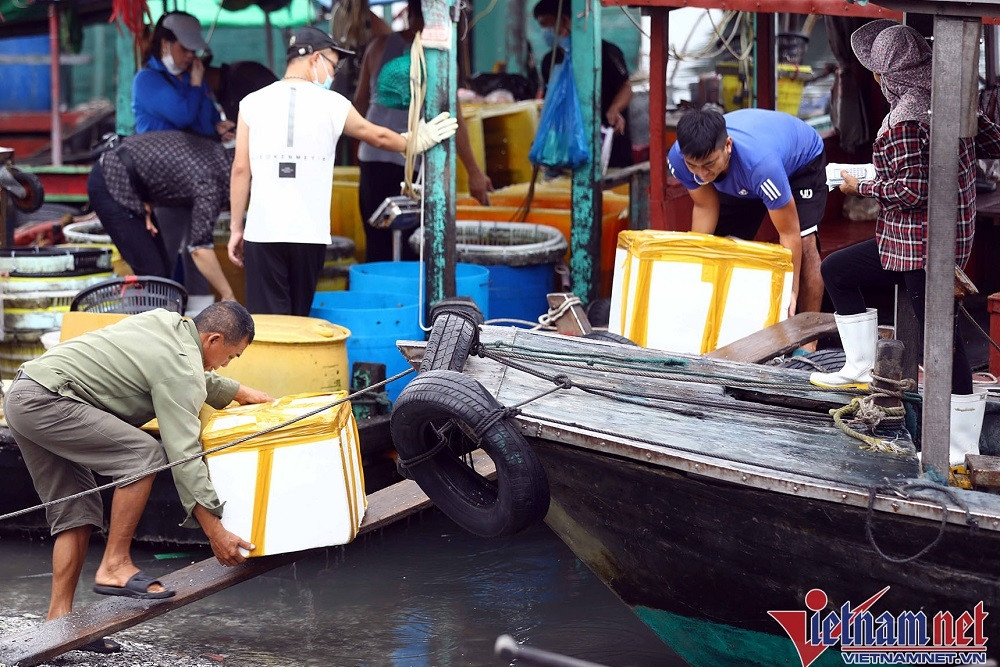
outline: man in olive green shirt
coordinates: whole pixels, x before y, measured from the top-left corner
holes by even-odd
[[[128,482],[114,491],[106,548],[94,580],[96,593],[158,599],[175,594],[134,566],[130,554],[131,541],[149,495],[154,477],[151,473],[134,481],[126,481],[168,461],[173,462],[201,451],[199,412],[204,402],[221,409],[234,400],[243,404],[270,401],[268,395],[211,372],[238,357],[254,338],[254,322],[246,309],[232,300],[209,305],[193,321],[161,309],[131,316],[115,324],[66,341],[22,366],[4,400],[5,416],[43,503],[96,487],[93,473]],[[45,508],[54,541],[52,590],[48,620],[69,614],[92,529],[104,525],[101,497],[94,493]],[[183,526],[202,526],[216,557],[223,565],[235,565],[245,560],[239,551],[253,546],[221,526],[222,505],[213,488],[204,460],[198,458],[171,469],[186,515]],[[139,428],[155,416],[158,420],[161,442]]]

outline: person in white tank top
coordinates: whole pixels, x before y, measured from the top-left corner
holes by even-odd
[[[381,149],[402,152],[406,150],[407,136],[365,120],[345,97],[330,90],[341,54],[352,54],[319,28],[305,27],[295,31],[289,41],[284,78],[245,97],[240,105],[236,136],[236,150],[231,177],[231,217],[228,253],[233,264],[246,268],[246,306],[251,313],[308,315],[330,236],[330,203],[336,145],[343,134]],[[453,136],[458,121],[446,112],[429,121],[422,121],[417,129],[417,151],[422,152]]]

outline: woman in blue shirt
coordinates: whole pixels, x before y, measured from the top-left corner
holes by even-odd
[[[155,26],[149,46],[144,55],[146,66],[136,74],[133,82],[132,99],[137,133],[161,130],[184,130],[211,137],[221,137],[224,141],[233,138],[234,124],[231,120],[223,121],[215,107],[205,77],[205,66],[196,56],[197,52],[207,50],[208,46],[202,37],[200,24],[194,16],[184,12],[170,12],[162,16]]]

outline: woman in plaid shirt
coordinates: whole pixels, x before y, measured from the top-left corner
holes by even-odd
[[[925,309],[925,271],[928,210],[929,138],[932,50],[919,32],[883,18],[866,24],[851,35],[852,48],[862,64],[873,72],[891,108],[872,147],[876,179],[862,182],[844,171],[843,193],[875,198],[880,203],[874,238],[829,255],[821,264],[823,278],[836,310],[835,316],[847,358],[844,368],[837,373],[812,373],[811,383],[831,387],[866,387],[871,380],[877,334],[877,310],[865,307],[861,287],[904,285],[922,327]],[[1000,129],[980,113],[978,137],[961,139],[959,151],[959,178],[956,265],[965,266],[971,252],[975,223],[975,157],[1000,157]],[[974,394],[971,367],[956,328],[953,352],[951,465],[963,463],[966,452],[977,453],[986,394]]]

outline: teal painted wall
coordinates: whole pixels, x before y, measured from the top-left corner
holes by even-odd
[[[81,53],[89,56],[89,62],[76,65],[65,65],[62,70],[68,105],[73,106],[98,98],[113,100],[115,95],[115,50],[116,26],[107,24],[85,26]],[[214,57],[213,64],[249,60],[267,64],[265,31],[263,27],[231,28],[216,28],[211,41]],[[273,33],[276,67],[278,76],[283,72],[285,62],[283,45],[287,38],[283,29],[273,28]]]
[[[85,26],[81,53],[88,55],[91,61],[83,64],[63,66],[63,78],[66,84],[67,105],[76,105],[95,98],[114,99],[115,83],[115,26],[106,24]],[[472,62],[472,73],[492,71],[495,62],[506,60],[513,30],[509,25],[517,15],[515,9],[523,7],[527,39],[531,44],[538,62],[547,50],[531,11],[535,0],[497,0],[496,5],[478,21],[473,30],[475,34]],[[216,28],[211,43],[217,64],[247,59],[267,64],[266,41],[263,27],[239,28]],[[640,33],[618,7],[604,7],[601,12],[603,38],[622,48],[632,73],[638,68]],[[277,75],[282,73],[284,65],[282,45],[286,40],[285,30],[274,28],[272,32],[275,46]],[[490,0],[475,0],[473,16],[489,8]],[[508,71],[523,72],[523,63],[510,63]]]
[[[516,22],[523,12],[526,36],[534,52],[536,63],[540,63],[542,56],[549,50],[543,41],[540,29],[534,19],[532,11],[536,0],[498,0],[488,14],[479,19],[474,28],[474,46],[472,56],[472,68],[474,73],[492,71],[495,62],[508,59],[508,39],[516,29]],[[638,70],[641,36],[638,30],[619,7],[602,7],[601,14],[603,39],[612,42],[622,49],[631,72]],[[491,0],[474,0],[474,16],[488,10]],[[508,63],[508,72],[524,73],[522,63]],[[630,9],[631,15],[640,23],[638,10]]]

